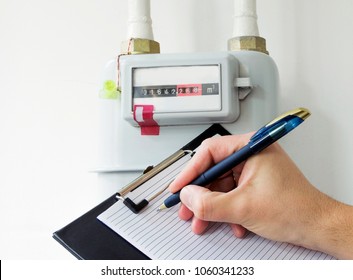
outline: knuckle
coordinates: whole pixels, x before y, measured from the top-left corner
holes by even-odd
[[[208,138],[204,140],[203,140],[201,144],[201,147],[206,148],[210,146],[213,141],[213,139],[212,138]]]
[[[204,140],[203,140],[201,144],[199,149],[200,153],[210,154],[215,144],[215,139],[209,138]]]

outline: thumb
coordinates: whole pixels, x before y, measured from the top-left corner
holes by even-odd
[[[233,220],[231,208],[231,193],[213,192],[209,190],[209,189],[194,185],[190,185],[185,187],[181,190],[180,197],[183,204],[189,209],[193,212],[195,217],[201,220],[209,221],[226,222],[234,222]]]

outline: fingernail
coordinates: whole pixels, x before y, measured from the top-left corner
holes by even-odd
[[[180,195],[182,203],[190,209],[191,209],[192,203],[191,204],[192,198],[192,192],[189,186],[187,186],[183,188]]]

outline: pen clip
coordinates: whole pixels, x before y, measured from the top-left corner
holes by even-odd
[[[285,121],[283,118],[278,120],[274,123],[270,122],[272,123],[269,125],[267,125],[261,128],[250,138],[249,142],[254,143],[261,139],[265,136],[271,131],[272,131],[277,127],[281,126]]]
[[[294,118],[297,118],[302,121],[306,119],[310,114],[309,110],[304,108],[296,108],[298,109],[291,110],[279,116],[261,128],[250,138],[250,143],[254,143],[261,139],[269,133],[273,131],[277,128],[278,128],[285,123],[288,122]]]

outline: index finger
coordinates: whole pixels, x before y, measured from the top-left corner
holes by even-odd
[[[248,133],[250,134],[239,135],[221,136],[223,137],[209,138],[202,142],[199,149],[193,157],[170,185],[168,190],[174,193],[178,191],[191,182],[201,174],[215,164],[219,162],[228,156],[241,148],[247,144],[252,134],[253,133]]]

